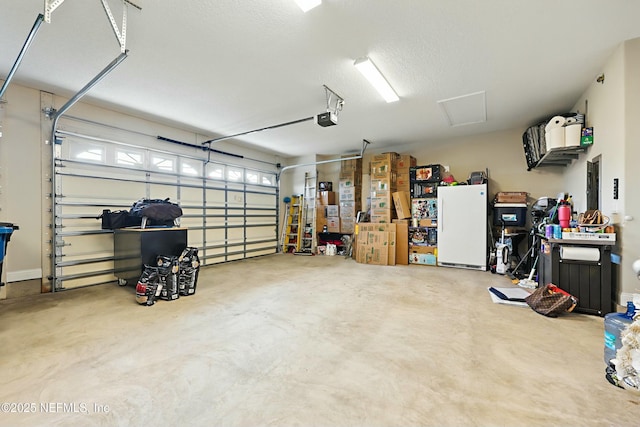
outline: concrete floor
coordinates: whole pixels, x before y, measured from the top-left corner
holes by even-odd
[[[0,379],[0,402],[4,402],[0,419],[1,426],[205,426],[490,426],[637,426],[640,422],[640,395],[611,386],[604,378],[602,318],[574,313],[558,319],[542,317],[530,309],[491,303],[487,286],[511,286],[509,278],[484,272],[413,265],[389,267],[362,265],[341,257],[277,255],[203,268],[196,295],[147,307],[136,305],[133,286],[106,285],[0,302]]]

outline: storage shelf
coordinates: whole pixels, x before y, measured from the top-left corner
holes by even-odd
[[[576,146],[572,147],[561,147],[548,150],[544,156],[534,166],[527,169],[530,170],[538,167],[549,166],[567,166],[574,160],[578,159],[580,153],[586,152],[586,147],[580,146]]]

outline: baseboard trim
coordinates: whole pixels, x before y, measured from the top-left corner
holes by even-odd
[[[24,270],[9,272],[6,273],[6,279],[8,283],[21,281],[28,280],[38,279],[42,278],[42,269],[30,269],[28,270]]]

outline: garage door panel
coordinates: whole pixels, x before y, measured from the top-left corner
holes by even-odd
[[[183,214],[178,224],[188,230],[188,245],[197,247],[205,265],[261,255],[263,251],[274,253],[277,245],[277,209],[278,199],[275,172],[258,171],[241,166],[210,162],[202,155],[184,154],[184,148],[154,139],[147,141],[144,135],[126,132],[92,122],[82,127],[94,130],[84,135],[59,129],[55,139],[61,143],[55,147],[54,187],[55,191],[52,219],[56,224],[53,241],[54,261],[54,289],[59,290],[113,281],[113,233],[102,229],[100,216],[104,209],[117,210],[130,209],[133,203],[141,198],[168,199],[182,206]]]

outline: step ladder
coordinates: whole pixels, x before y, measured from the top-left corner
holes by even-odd
[[[312,174],[306,171],[305,176],[305,187],[303,205],[303,219],[302,224],[304,224],[303,231],[301,252],[314,254],[317,246],[317,235],[315,231],[316,217],[316,174]]]
[[[288,253],[294,253],[299,252],[302,246],[303,226],[303,203],[304,195],[292,195],[288,208],[285,237],[284,239],[283,252]]]

